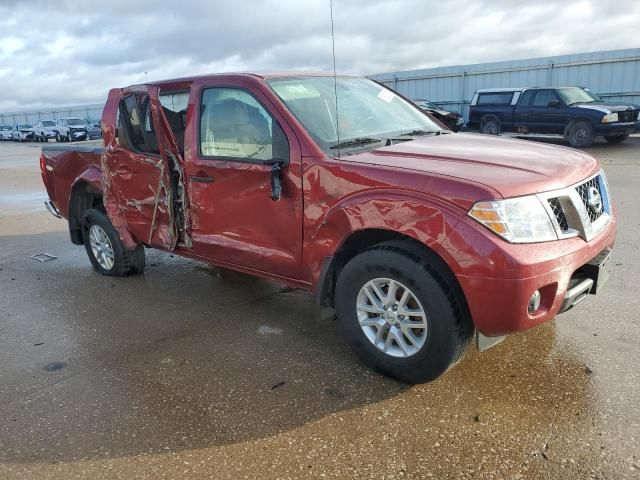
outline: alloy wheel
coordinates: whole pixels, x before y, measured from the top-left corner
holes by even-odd
[[[416,295],[405,285],[395,280],[387,278],[376,278],[367,282],[359,291],[356,304],[357,316],[361,329],[369,341],[378,349],[388,355],[395,357],[409,357],[419,352],[426,342],[427,336],[427,316]]]
[[[90,227],[89,236],[90,246],[93,254],[97,262],[103,269],[108,271],[112,269],[114,265],[114,251],[110,240],[106,232],[99,225],[93,225]]]

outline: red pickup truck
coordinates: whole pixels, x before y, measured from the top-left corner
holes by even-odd
[[[102,115],[103,148],[67,145],[44,146],[41,157],[42,176],[49,195],[48,210],[68,220],[72,243],[84,246],[95,270],[108,276],[143,273],[146,248],[154,248],[312,290],[322,311],[335,313],[351,346],[368,366],[406,382],[424,382],[438,377],[461,358],[475,332],[476,344],[482,351],[511,333],[523,331],[547,321],[599,290],[608,277],[616,231],[616,219],[605,174],[594,157],[576,150],[523,141],[452,132],[420,108],[385,86],[364,78],[318,74],[278,73],[270,74],[224,74],[185,78],[111,90]]]

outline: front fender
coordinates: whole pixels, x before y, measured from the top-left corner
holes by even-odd
[[[335,254],[352,234],[366,230],[385,230],[405,235],[422,243],[437,253],[449,233],[459,221],[464,212],[459,208],[438,198],[416,192],[401,192],[385,188],[376,188],[350,195],[329,208],[305,230],[304,250],[307,279],[315,286],[320,278],[324,259]]]

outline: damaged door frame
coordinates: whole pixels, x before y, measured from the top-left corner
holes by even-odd
[[[124,101],[131,96],[135,97],[134,103],[138,120],[141,124],[141,132],[147,145],[153,145],[151,132],[155,133],[155,142],[157,146],[157,153],[142,152],[136,149],[129,135],[130,124],[127,118],[122,118],[128,146],[111,145],[112,148],[122,148],[136,155],[159,158],[155,161],[151,158],[144,158],[143,161],[159,169],[158,183],[154,191],[152,219],[149,225],[148,235],[137,240],[151,246],[171,250],[179,246],[191,247],[191,238],[189,232],[188,197],[184,180],[184,161],[172,130],[159,101],[160,88],[153,85],[136,85],[120,90],[116,105],[116,111],[120,111]],[[103,162],[105,201],[105,206],[114,226],[130,249],[136,244],[128,227],[125,216],[118,206],[111,201],[109,175],[105,162]],[[167,233],[169,237],[168,241],[160,235],[154,242],[154,234],[159,226],[158,213],[161,208],[161,203],[165,203],[168,220]],[[146,109],[150,109],[152,126],[152,132],[146,131]],[[116,134],[108,140],[116,144]],[[162,192],[165,192],[166,198],[161,202]],[[114,216],[118,216],[118,221],[113,221]],[[140,97],[146,97],[141,103]]]

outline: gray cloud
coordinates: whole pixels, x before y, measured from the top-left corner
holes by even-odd
[[[103,101],[109,88],[143,82],[147,71],[150,80],[220,71],[286,69],[328,70],[332,68],[329,11],[329,0],[199,1],[182,2],[113,0],[109,2],[60,0],[54,2],[35,0],[30,2],[2,1],[0,7],[0,111],[77,103],[95,103]],[[367,74],[387,71],[541,56],[576,52],[634,47],[634,34],[640,21],[640,3],[636,0],[618,0],[613,9],[609,0],[545,0],[516,3],[510,0],[451,0],[440,2],[417,0],[334,0],[337,68],[343,72]]]

